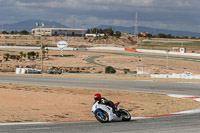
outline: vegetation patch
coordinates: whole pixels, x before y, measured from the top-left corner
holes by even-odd
[[[62,55],[64,56],[60,55],[53,55],[51,56],[58,57],[70,57],[75,55]]]
[[[105,68],[105,73],[116,73],[116,71],[113,67],[109,66]]]

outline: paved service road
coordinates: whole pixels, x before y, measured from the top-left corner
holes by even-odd
[[[68,133],[75,132],[90,133],[113,132],[118,132],[133,133],[131,132],[140,133],[155,133],[159,132],[164,133],[177,133],[200,132],[200,114],[196,113],[198,114],[194,114],[179,116],[172,116],[157,118],[135,120],[130,122],[117,122],[104,124],[97,122],[91,122],[69,123],[39,124],[11,125],[0,125],[0,132],[5,133],[63,133],[70,132]],[[90,79],[70,78],[48,77],[36,77],[16,75],[2,75],[0,78],[0,83],[14,83],[32,85],[53,86],[66,87],[77,88],[100,89],[120,90],[129,91],[146,92],[150,93],[173,94],[183,94],[200,96],[200,83],[191,84],[193,83],[168,83],[164,82],[142,81],[131,81],[116,80]]]
[[[195,95],[200,96],[200,83],[176,83],[162,82],[146,81],[122,80],[115,80],[95,79],[74,78],[49,77],[39,77],[31,76],[11,75],[3,75],[1,76],[0,77],[0,83],[14,83],[30,85],[48,86],[67,87],[73,88],[94,89],[99,89],[120,90],[126,91],[143,92],[149,93],[170,94],[174,94],[191,95]]]

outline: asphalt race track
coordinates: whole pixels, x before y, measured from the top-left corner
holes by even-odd
[[[88,133],[116,132],[135,133],[189,133],[193,132],[197,133],[200,132],[200,113],[195,114],[181,115],[155,118],[141,119],[137,119],[130,122],[119,122],[109,123],[103,124],[96,121],[92,122],[79,122],[57,123],[47,123],[39,124],[35,123],[31,124],[9,125],[0,125],[0,133],[71,133],[75,132]],[[127,91],[142,92],[150,93],[169,94],[178,94],[187,95],[200,96],[200,83],[169,83],[165,82],[143,81],[132,81],[114,80],[92,79],[70,78],[48,77],[20,76],[22,75],[0,75],[0,83],[13,83],[31,85],[53,86],[64,87],[77,88],[98,89],[121,90]]]

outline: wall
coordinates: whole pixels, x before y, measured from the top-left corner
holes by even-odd
[[[142,52],[155,53],[166,54],[168,53],[166,51],[162,50],[155,50],[141,49],[136,49],[137,52]],[[174,52],[170,52],[167,54],[172,55],[179,55],[192,56],[199,56],[200,58],[200,54],[194,53],[184,53]]]
[[[200,79],[200,75],[196,75],[182,74],[175,74],[175,73],[171,75],[163,74],[151,74],[151,78],[170,78],[183,79]]]

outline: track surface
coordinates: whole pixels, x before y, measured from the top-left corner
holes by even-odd
[[[146,57],[159,58],[165,58],[167,57],[167,53],[166,55],[160,54],[156,54],[158,55],[154,54],[140,53],[127,53],[115,52],[111,52],[95,51],[82,51],[80,52],[85,52],[98,53],[113,54],[121,55],[130,56]],[[185,60],[190,61],[200,62],[200,57],[196,57],[184,56],[179,55],[175,56],[171,55],[168,55],[168,58],[171,59]]]
[[[120,132],[153,133],[158,132],[167,133],[171,133],[196,132],[196,133],[200,132],[200,114],[196,113],[196,114],[185,115],[181,116],[171,116],[158,118],[144,119],[140,119],[129,122],[119,122],[104,124],[97,122],[60,123],[42,124],[36,124],[14,125],[0,125],[0,132],[5,133],[35,133],[37,132],[42,133],[57,132],[55,133],[78,132],[96,133],[105,132]],[[30,85],[54,86],[63,87],[77,88],[98,89],[121,90],[127,91],[142,92],[165,94],[176,94],[191,95],[200,96],[200,84],[198,83],[192,84],[194,83],[170,83],[164,82],[142,81],[128,81],[116,80],[90,79],[70,78],[48,77],[34,77],[28,76],[6,75],[0,75],[0,83],[14,83]]]

